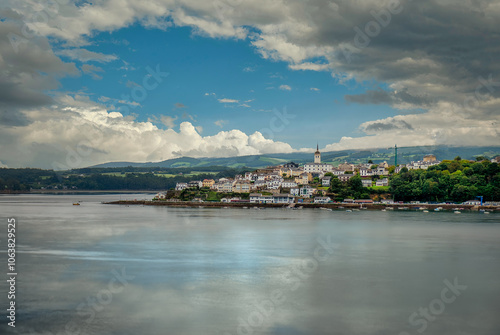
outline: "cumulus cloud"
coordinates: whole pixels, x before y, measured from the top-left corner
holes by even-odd
[[[30,110],[25,110],[26,115],[34,121],[22,127],[11,127],[0,133],[0,142],[10,144],[2,149],[2,161],[9,166],[39,166],[45,168],[66,168],[81,167],[111,161],[157,161],[181,156],[202,157],[221,157],[281,152],[293,152],[291,146],[285,143],[266,139],[258,132],[248,135],[239,130],[222,131],[210,136],[200,136],[201,129],[189,122],[181,122],[178,132],[171,129],[164,130],[157,127],[151,122],[140,122],[128,119],[118,112],[108,111],[101,105],[93,104],[83,97],[78,98],[65,96],[58,98],[58,102],[63,102],[74,107]],[[175,120],[166,116],[161,121]]]
[[[469,113],[464,112],[463,107],[459,105],[446,102],[442,102],[425,113],[417,114],[399,115],[383,119],[366,122],[360,125],[360,129],[367,136],[356,137],[342,137],[340,141],[326,146],[325,150],[364,149],[369,148],[397,146],[443,145],[464,146],[478,145],[476,144],[497,146],[500,135],[500,116],[484,119],[473,118]]]
[[[281,90],[291,91],[293,89],[288,85],[280,85],[279,88]]]

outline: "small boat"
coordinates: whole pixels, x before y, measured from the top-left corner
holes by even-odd
[[[73,203],[74,206],[78,206],[81,204],[78,202]]]
[[[435,208],[434,210],[435,212],[439,212],[441,210],[439,208]]]
[[[423,213],[429,213],[429,211],[427,210],[423,210]]]
[[[346,212],[352,212],[352,210],[348,209],[347,208]]]
[[[380,211],[385,212],[386,212],[386,209],[383,209]]]
[[[490,214],[490,212],[484,211],[484,214]]]
[[[457,214],[461,214],[461,211],[457,210],[455,210],[454,213]]]

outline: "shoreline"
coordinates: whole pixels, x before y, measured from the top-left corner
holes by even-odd
[[[36,190],[28,191],[18,191],[4,192],[0,192],[0,195],[7,195],[30,194],[93,194],[91,193],[98,194],[96,193],[103,194],[107,193],[114,194],[156,194],[158,191],[146,190],[40,190]]]
[[[105,202],[103,204],[116,205],[131,205],[154,206],[163,206],[191,208],[199,207],[210,208],[222,208],[226,207],[239,208],[283,208],[298,209],[299,207],[306,208],[345,210],[350,209],[383,210],[396,210],[401,211],[407,210],[418,211],[424,209],[432,211],[436,208],[441,207],[443,211],[452,211],[458,207],[460,210],[473,212],[483,210],[494,212],[500,212],[500,208],[493,206],[455,205],[457,204],[365,204],[333,203],[322,204],[306,203],[294,203],[292,208],[287,204],[242,203],[235,203],[207,202],[178,202],[156,201],[145,201],[117,200],[119,201]]]

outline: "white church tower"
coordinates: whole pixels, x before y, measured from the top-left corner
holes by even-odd
[[[321,154],[319,150],[319,146],[317,143],[317,149],[314,155],[314,163],[319,163],[317,164],[321,163]]]

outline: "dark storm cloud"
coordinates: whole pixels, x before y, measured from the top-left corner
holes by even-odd
[[[364,104],[389,104],[393,102],[394,96],[390,93],[385,91],[381,90],[369,90],[362,94],[354,95],[345,95],[345,100],[349,102]]]
[[[345,95],[344,99],[348,102],[363,104],[396,104],[407,103],[416,106],[427,106],[430,102],[429,98],[422,96],[417,96],[409,94],[407,88],[405,88],[401,91],[397,92],[391,92],[383,90],[379,88],[380,89],[374,90],[368,90],[364,93],[355,95]]]
[[[4,110],[0,109],[0,127],[3,126],[25,126],[29,124],[30,123],[29,121],[24,114],[21,113],[13,110]]]
[[[0,80],[0,124],[13,126],[26,125],[29,121],[19,112],[19,108],[31,108],[44,106],[53,102],[52,98],[45,92],[58,88],[59,84],[57,78],[69,74],[75,75],[79,73],[74,64],[62,62],[53,52],[46,38],[35,36],[29,39],[23,37],[20,22],[0,21],[0,71],[1,75]]]
[[[369,124],[365,129],[365,131],[370,132],[375,132],[392,130],[397,129],[404,129],[413,130],[412,126],[406,122],[401,120],[396,120],[398,121],[388,122],[387,121],[381,122],[374,122]]]
[[[480,79],[492,73],[495,78],[500,79],[500,64],[497,60],[500,53],[500,10],[495,0],[480,0],[472,2],[465,2],[429,0],[411,1],[401,0],[398,8],[400,12],[392,15],[388,10],[390,1],[349,1],[335,0],[331,2],[318,0],[309,2],[304,9],[309,17],[314,18],[309,21],[311,28],[303,36],[289,35],[289,40],[303,47],[333,47],[335,51],[324,56],[334,65],[334,73],[346,73],[358,81],[375,80],[397,85],[398,90],[408,89],[395,100],[381,92],[367,92],[366,96],[356,98],[352,96],[345,100],[363,103],[391,103],[400,100],[417,105],[423,105],[436,100],[454,101],[465,93],[474,93]],[[369,22],[380,29],[369,36],[365,30]],[[500,89],[492,93],[492,95],[500,98]],[[363,46],[359,41],[367,42]]]

